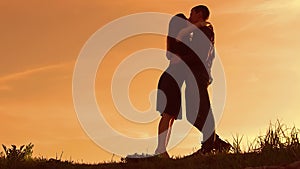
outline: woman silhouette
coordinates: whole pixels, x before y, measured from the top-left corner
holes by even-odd
[[[169,25],[167,40],[167,50],[166,55],[170,62],[168,68],[164,71],[159,80],[158,86],[157,103],[157,109],[161,114],[161,119],[159,123],[158,130],[158,145],[156,149],[155,154],[161,154],[161,156],[165,158],[170,158],[166,151],[166,147],[168,143],[170,136],[172,125],[175,119],[181,118],[181,87],[184,80],[184,62],[180,58],[180,56],[184,56],[186,51],[185,48],[186,46],[182,43],[180,43],[175,39],[179,32],[188,25],[188,21],[184,14],[180,13],[171,18]],[[185,37],[180,40],[185,41],[189,39]]]

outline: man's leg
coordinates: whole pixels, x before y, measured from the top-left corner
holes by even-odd
[[[215,140],[215,122],[210,103],[210,101],[206,83],[202,81],[199,82],[201,83],[198,83],[200,99],[199,110],[194,126],[200,131],[201,131],[203,135],[203,139],[202,143],[201,150],[203,153],[207,153],[212,151],[214,147],[213,147]]]
[[[194,124],[194,125],[198,130],[202,132],[203,136],[203,140],[201,143],[202,145],[200,151],[202,153],[209,153],[213,151],[224,152],[228,152],[232,146],[227,142],[223,140],[216,134],[215,129],[215,121],[213,113],[211,108],[209,96],[207,88],[204,84],[203,86],[199,88],[200,94],[200,106],[198,115]]]
[[[200,131],[203,135],[202,148],[200,148],[206,152],[210,152],[213,148],[213,144],[215,139],[215,123],[213,115],[211,109],[210,101],[208,91],[207,89],[208,85],[207,81],[203,79],[196,73],[192,74],[189,74],[189,75],[186,81],[186,103],[187,117],[188,121]]]
[[[228,152],[232,146],[227,142],[223,140],[216,134],[215,129],[215,121],[213,113],[211,108],[209,96],[206,83],[205,85],[204,83],[202,89],[200,86],[200,106],[198,116],[196,120],[195,125],[202,133],[203,135],[203,139],[201,149],[200,151],[203,153],[207,153],[212,152],[212,150],[216,151],[217,152]]]
[[[202,125],[202,127],[201,131],[203,135],[203,141],[201,143],[202,145],[200,151],[205,154],[206,153],[211,153],[214,148],[214,144],[216,139],[215,126],[215,122],[214,117],[210,108],[207,117],[206,115],[206,120],[203,125],[201,124],[203,122],[200,122],[200,126]],[[196,123],[194,124],[197,124],[197,120]]]

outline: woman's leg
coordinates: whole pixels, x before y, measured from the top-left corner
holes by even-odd
[[[164,157],[168,158],[169,156],[166,150],[169,141],[173,123],[176,118],[177,118],[179,113],[181,109],[181,88],[183,81],[182,74],[180,69],[178,69],[178,66],[172,65],[170,65],[166,71],[161,76],[159,81],[158,88],[160,91],[157,96],[157,111],[162,112],[162,116],[159,123],[158,130],[158,145],[155,152],[156,154],[160,154]]]
[[[167,152],[166,151],[166,146],[169,140],[171,129],[173,123],[175,118],[172,116],[166,113],[163,113],[161,119],[159,123],[158,132],[158,145],[155,151],[155,154],[162,154],[163,156],[164,157],[169,158],[169,156]]]
[[[172,129],[172,126],[174,122],[175,118],[172,118],[169,122],[169,126],[166,140],[165,145],[166,148],[169,142]]]

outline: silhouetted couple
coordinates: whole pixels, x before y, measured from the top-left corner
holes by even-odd
[[[166,148],[169,141],[171,131],[174,120],[182,118],[181,111],[181,88],[184,81],[186,85],[185,93],[186,105],[186,114],[187,120],[203,133],[203,139],[201,149],[197,152],[207,153],[224,148],[215,143],[221,142],[225,147],[227,143],[221,140],[215,133],[215,123],[211,108],[209,96],[207,88],[212,81],[211,70],[212,62],[215,56],[214,47],[214,33],[212,25],[207,21],[210,14],[209,9],[203,5],[192,7],[189,19],[188,19],[182,14],[177,14],[170,20],[167,41],[167,51],[166,55],[170,62],[169,66],[161,76],[158,85],[159,91],[157,95],[157,109],[161,114],[161,119],[158,128],[158,145],[155,154],[161,154],[162,157],[169,158]]]

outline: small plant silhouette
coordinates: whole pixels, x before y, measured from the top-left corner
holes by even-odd
[[[24,161],[28,159],[31,159],[33,151],[34,144],[30,143],[29,144],[25,146],[25,145],[20,146],[19,150],[16,145],[11,145],[11,148],[9,148],[2,144],[3,150],[4,148],[5,155],[7,160],[12,161]]]
[[[260,148],[258,149],[261,151],[273,151],[285,149],[295,149],[299,148],[300,144],[298,136],[299,130],[295,128],[297,127],[290,128],[283,124],[278,120],[274,124],[270,123],[269,127],[266,133],[266,135],[262,136],[259,137],[258,143]]]
[[[235,138],[233,135],[233,144],[232,149],[233,147],[233,153],[239,154],[242,153],[241,147],[241,143],[243,138],[243,136],[239,136],[239,134],[236,134]]]

